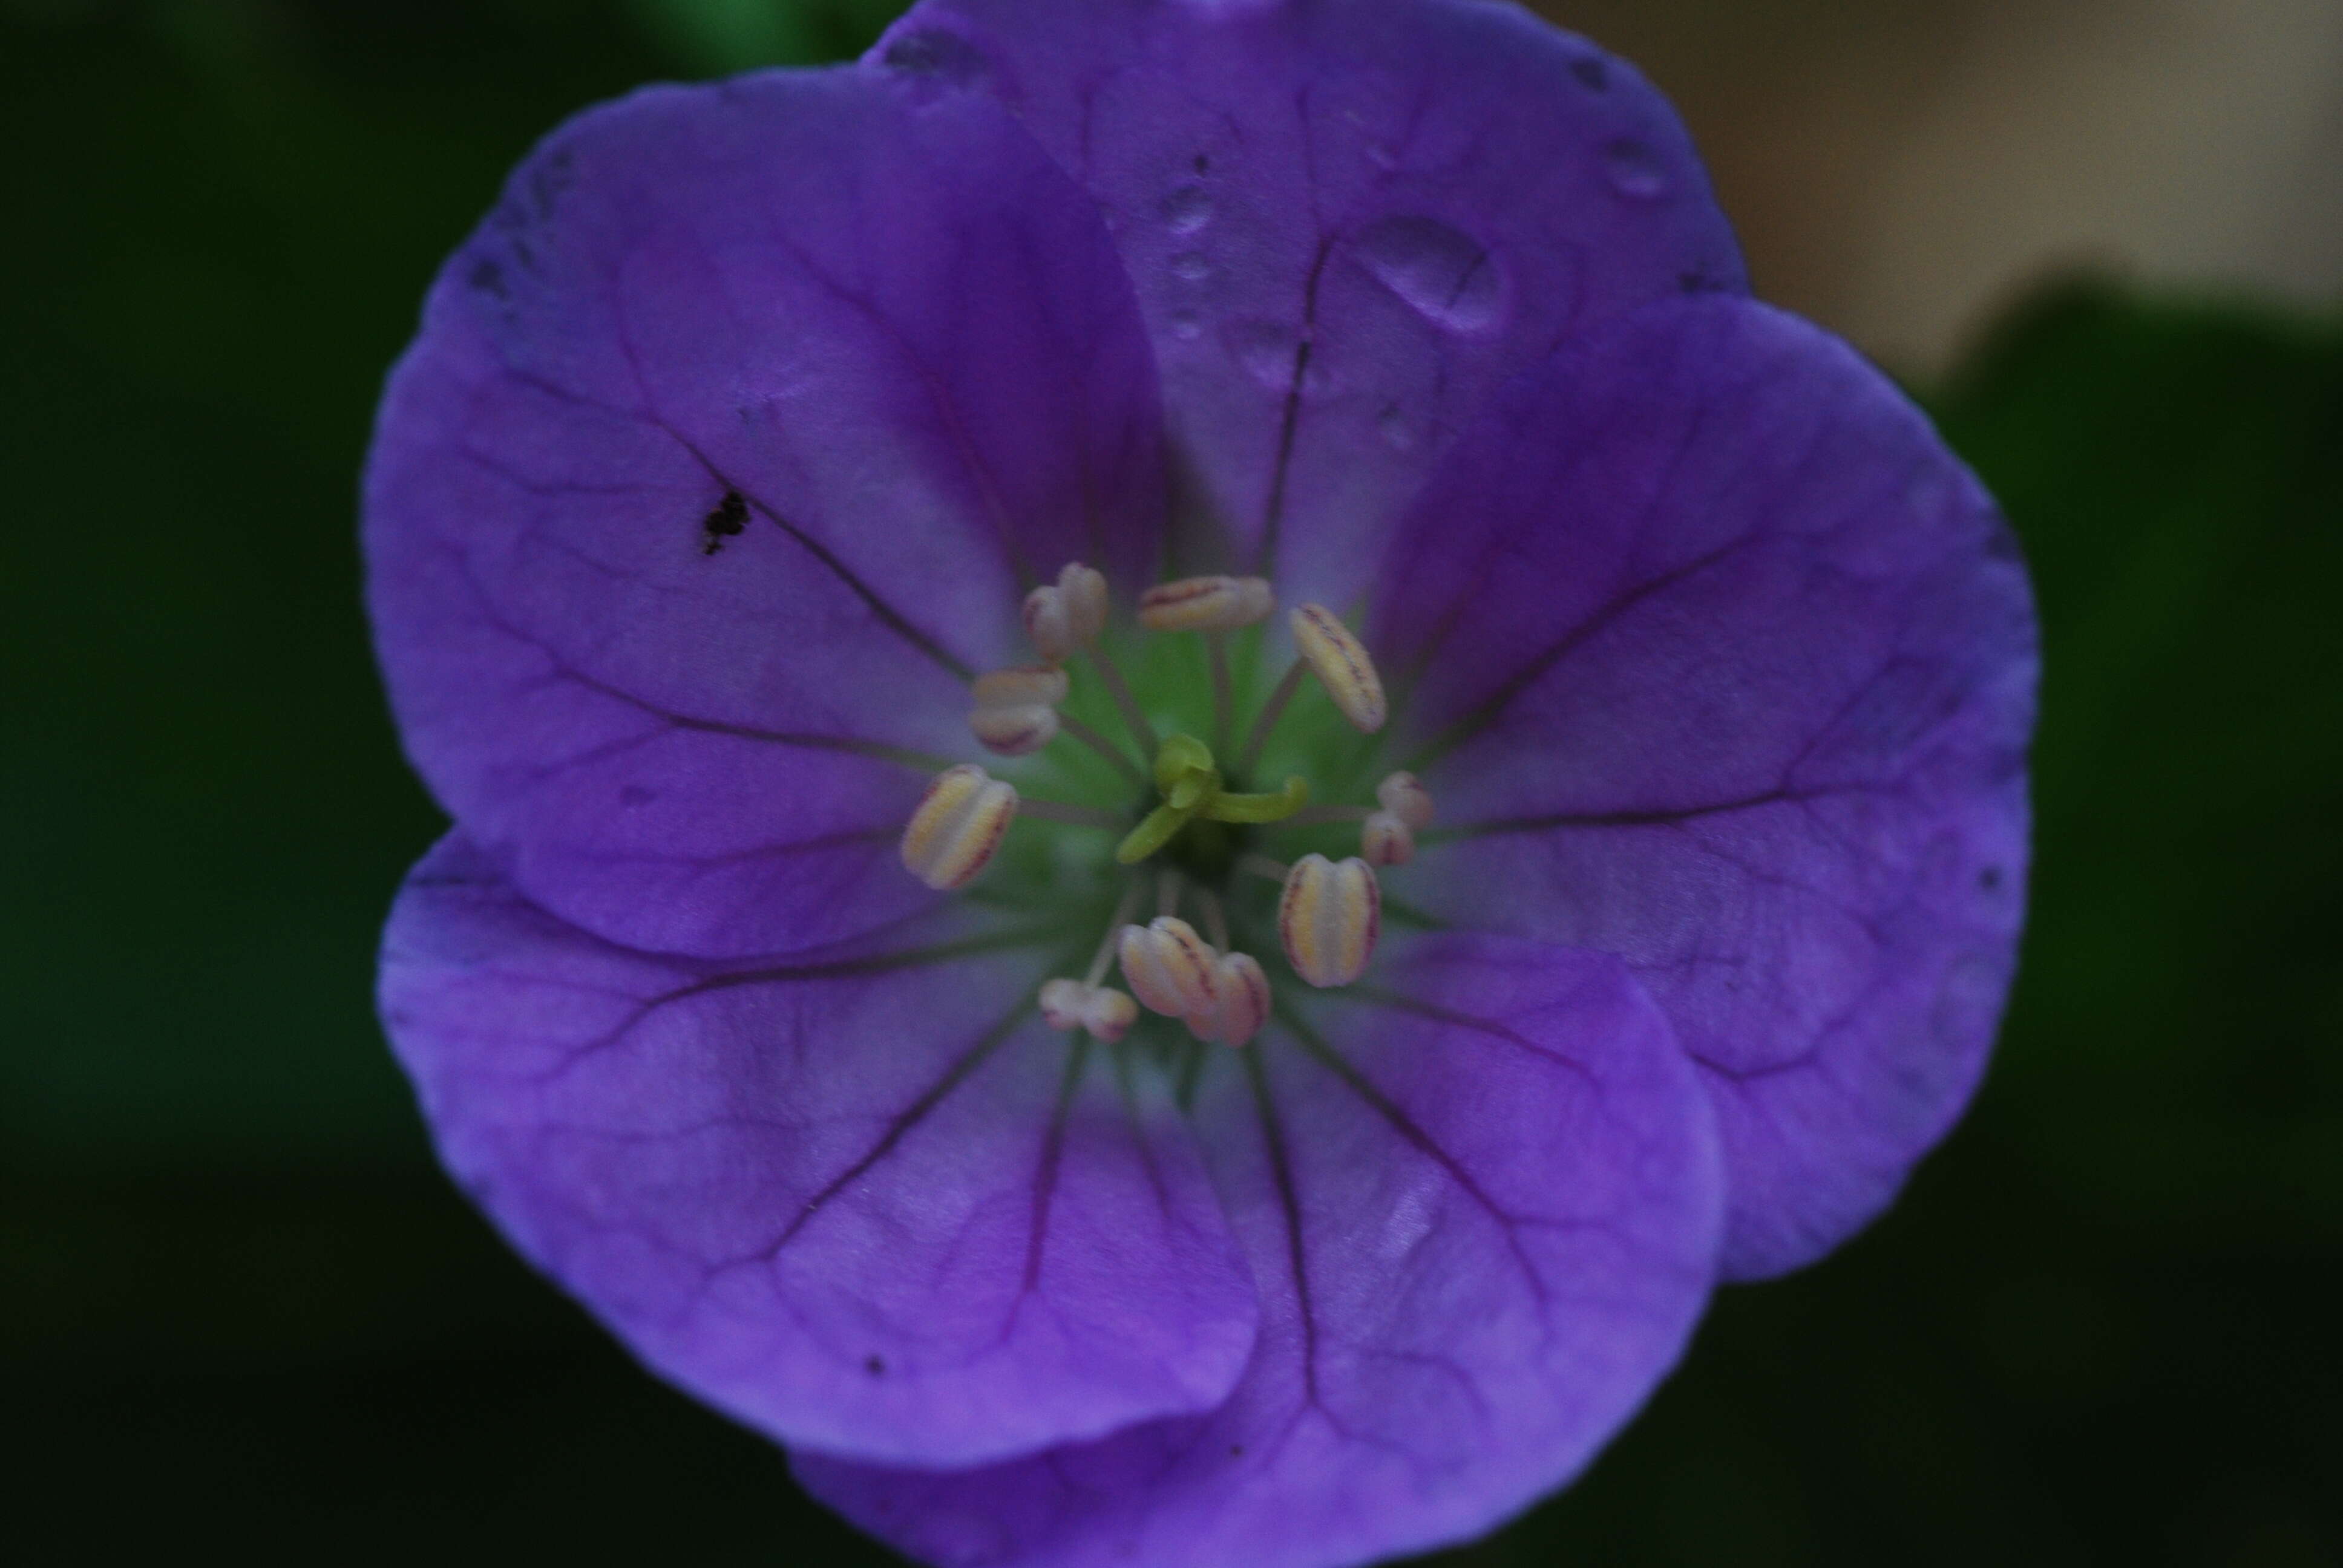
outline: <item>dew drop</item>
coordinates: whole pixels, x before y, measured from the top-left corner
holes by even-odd
[[[1406,451],[1415,445],[1415,434],[1396,404],[1385,407],[1378,417],[1375,428],[1379,437],[1386,445],[1395,450]]]
[[[1298,335],[1292,327],[1265,319],[1236,322],[1225,329],[1225,342],[1242,368],[1262,387],[1282,396],[1293,388],[1298,366],[1302,376],[1300,390],[1307,398],[1323,396],[1332,385],[1322,365],[1302,357]]]
[[[1194,311],[1181,310],[1173,313],[1169,319],[1169,330],[1173,337],[1185,341],[1192,341],[1199,337],[1203,331],[1202,321]]]
[[[1607,145],[1603,156],[1605,175],[1614,188],[1624,196],[1646,201],[1664,195],[1670,181],[1658,156],[1644,143],[1630,138],[1620,138]]]
[[[1260,384],[1272,390],[1283,391],[1291,382],[1295,355],[1296,337],[1290,329],[1273,323],[1257,321],[1238,323],[1228,330],[1229,347],[1242,367]]]
[[[1210,260],[1201,252],[1188,251],[1173,256],[1169,266],[1175,277],[1190,282],[1200,281],[1210,276],[1212,269]]]
[[[1473,238],[1446,223],[1428,217],[1403,216],[1383,218],[1357,236],[1356,253],[1369,272],[1401,299],[1436,324],[1453,330],[1473,331],[1493,327],[1503,313],[1504,281],[1494,255]]]
[[[1202,230],[1212,221],[1213,211],[1211,197],[1201,186],[1191,184],[1175,187],[1164,200],[1161,209],[1166,226],[1176,236],[1191,235]]]

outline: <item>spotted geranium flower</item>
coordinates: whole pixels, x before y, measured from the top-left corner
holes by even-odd
[[[1576,1473],[1673,1365],[1714,1284],[1812,1261],[1877,1213],[1970,1093],[2003,1001],[2021,905],[2034,635],[2023,572],[1986,498],[1891,385],[1825,334],[1755,303],[1680,126],[1632,69],[1508,6],[1471,0],[926,0],[858,65],[638,93],[554,133],[443,273],[387,396],[366,489],[370,607],[410,755],[456,823],[403,891],[386,939],[381,1005],[450,1169],[512,1241],[665,1377],[790,1447],[806,1486],[880,1537],[937,1563],[1326,1566],[1477,1533]]]

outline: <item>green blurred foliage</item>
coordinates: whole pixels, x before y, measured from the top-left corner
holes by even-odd
[[[253,1560],[608,1561],[652,1551],[785,1563],[888,1562],[793,1493],[773,1451],[650,1381],[508,1253],[438,1179],[370,1017],[372,948],[391,889],[440,824],[396,755],[357,613],[352,496],[376,392],[432,272],[532,138],[579,106],[649,78],[851,53],[885,20],[883,2],[774,7],[741,0],[0,1],[0,188],[14,242],[0,247],[0,431],[12,500],[0,542],[0,1407],[18,1446],[13,1534],[44,1562],[233,1541]],[[1684,1369],[1580,1486],[1449,1563],[2343,1563],[2343,1353],[2333,1331],[2343,1275],[2343,330],[2229,305],[2145,301],[2081,283],[2043,294],[1935,403],[1947,433],[2004,499],[2036,568],[2047,649],[2034,916],[2006,1043],[1978,1108],[1886,1222],[1796,1279],[1725,1292]]]

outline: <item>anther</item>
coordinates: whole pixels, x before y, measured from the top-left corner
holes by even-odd
[[[1435,808],[1433,797],[1412,772],[1395,771],[1383,779],[1376,787],[1376,799],[1383,810],[1396,817],[1410,829],[1419,830],[1430,826],[1434,819]]]
[[[936,776],[914,811],[901,839],[900,851],[904,866],[930,888],[941,891],[962,887],[981,872],[998,848],[1019,807],[1018,792],[1008,783],[991,779],[981,767],[961,764]]]
[[[1288,620],[1300,655],[1321,681],[1342,716],[1358,729],[1370,734],[1381,729],[1387,716],[1385,697],[1377,671],[1363,645],[1332,611],[1318,604],[1305,604],[1292,611]]]
[[[1139,603],[1138,618],[1143,628],[1158,632],[1234,630],[1263,620],[1275,606],[1271,585],[1263,578],[1210,576],[1180,579],[1145,589]]]
[[[1120,938],[1118,954],[1123,977],[1139,1001],[1157,1013],[1185,1019],[1212,1014],[1216,1000],[1217,954],[1188,923],[1175,916],[1157,917],[1146,926],[1126,925]]]
[[[1354,982],[1366,969],[1380,930],[1380,890],[1373,870],[1363,859],[1351,857],[1337,864],[1314,852],[1296,861],[1287,876],[1278,910],[1281,942],[1293,969],[1309,984],[1322,989]]]
[[[1039,1004],[1045,1021],[1053,1029],[1068,1032],[1079,1027],[1104,1043],[1119,1042],[1137,1018],[1138,1006],[1131,997],[1113,988],[1061,978],[1047,980],[1040,990]]]
[[[1107,586],[1102,573],[1077,562],[1063,566],[1055,584],[1032,588],[1022,604],[1022,618],[1027,633],[1042,658],[1052,663],[1062,663],[1081,648],[1096,639],[1105,628],[1108,607]]]
[[[1023,756],[1041,749],[1055,738],[1061,725],[1056,707],[1067,699],[1071,684],[1064,670],[1047,665],[1013,668],[989,672],[977,678],[970,688],[974,707],[969,720],[971,732],[987,749],[1004,756]]]
[[[1242,951],[1221,954],[1214,964],[1214,1001],[1208,1013],[1191,1015],[1187,1020],[1197,1039],[1239,1048],[1248,1044],[1267,1020],[1272,1000],[1268,979],[1256,960]]]
[[[1408,864],[1413,859],[1415,850],[1413,834],[1403,820],[1392,812],[1378,811],[1369,815],[1362,825],[1361,857],[1369,866],[1378,869]]]
[[[1414,831],[1429,826],[1434,816],[1433,799],[1412,773],[1402,771],[1388,775],[1377,787],[1376,794],[1381,809],[1366,817],[1362,832],[1362,857],[1373,867],[1407,864],[1414,854]]]

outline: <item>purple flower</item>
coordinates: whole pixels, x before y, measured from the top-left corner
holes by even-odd
[[[1346,1564],[1473,1535],[1578,1472],[1675,1362],[1714,1283],[1799,1267],[1866,1223],[1959,1112],[1981,1070],[2008,980],[2022,903],[2035,639],[2024,570],[1987,498],[1887,381],[1825,334],[1749,300],[1735,246],[1677,121],[1632,69],[1508,6],[1467,0],[926,0],[860,65],[643,91],[555,132],[442,274],[386,398],[366,489],[370,608],[409,754],[457,824],[410,877],[386,936],[381,1006],[450,1169],[510,1239],[665,1377],[785,1443],[813,1493],[910,1553],[943,1563]]]

